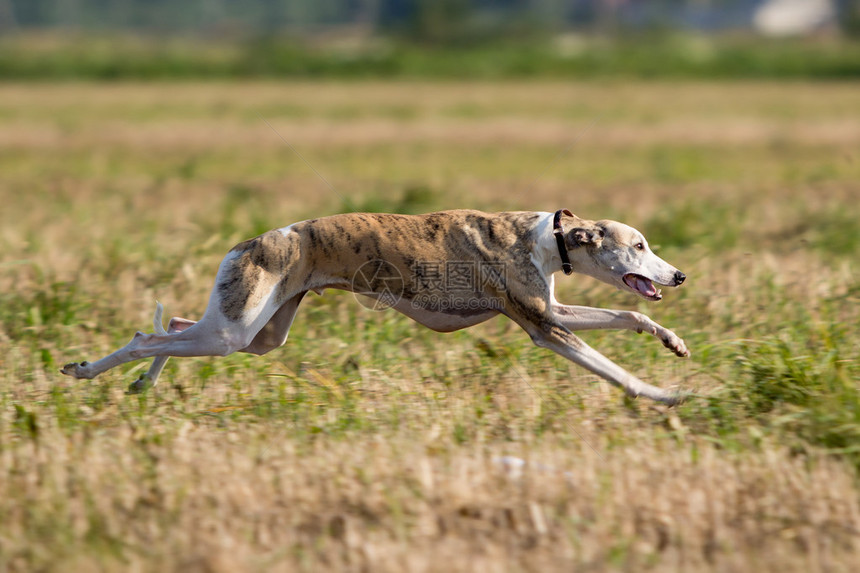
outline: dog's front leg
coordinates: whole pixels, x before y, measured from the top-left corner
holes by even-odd
[[[683,398],[679,395],[648,384],[640,380],[589,346],[562,325],[548,325],[542,328],[534,327],[529,333],[536,345],[547,348],[602,377],[614,385],[621,388],[629,395],[634,397],[643,396],[668,405],[674,405],[680,403]]]
[[[655,322],[649,317],[639,312],[604,309],[591,307],[554,304],[552,310],[555,317],[562,325],[572,331],[604,329],[625,329],[640,333],[645,332],[657,338],[669,349],[680,357],[690,356],[690,352],[687,348],[683,340],[672,331]]]

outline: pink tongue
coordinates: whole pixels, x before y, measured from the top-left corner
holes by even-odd
[[[648,296],[652,296],[656,293],[656,289],[650,281],[635,276],[636,285],[636,289],[640,292]]]

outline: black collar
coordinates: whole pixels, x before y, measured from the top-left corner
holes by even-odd
[[[561,222],[561,218],[562,214],[572,216],[572,213],[566,209],[561,209],[554,213],[553,226],[553,233],[555,237],[562,262],[562,270],[566,275],[570,275],[574,271],[570,262],[565,244],[564,231]]]

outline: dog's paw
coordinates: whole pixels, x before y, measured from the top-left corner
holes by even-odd
[[[89,363],[85,361],[78,363],[69,363],[63,366],[60,372],[65,375],[80,379],[90,379],[93,377],[89,372]]]
[[[143,393],[154,385],[152,382],[151,377],[146,373],[142,373],[139,378],[130,384],[126,393],[130,395],[139,394]]]
[[[691,353],[682,339],[670,331],[667,331],[662,334],[661,339],[665,347],[671,350],[679,357],[689,357]]]
[[[685,393],[674,393],[667,395],[664,399],[658,400],[662,403],[670,407],[678,406],[686,401],[689,397],[689,395]]]
[[[637,380],[632,384],[625,388],[625,392],[629,398],[645,397],[670,407],[678,405],[684,402],[690,396],[684,392],[672,391],[650,385]]]

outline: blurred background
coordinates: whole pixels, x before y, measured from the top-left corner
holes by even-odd
[[[860,72],[857,44],[850,39],[860,37],[860,2],[853,0],[232,0],[0,0],[0,77],[87,77],[91,78],[276,76],[393,77],[497,77],[606,75],[724,77],[857,77]]]

